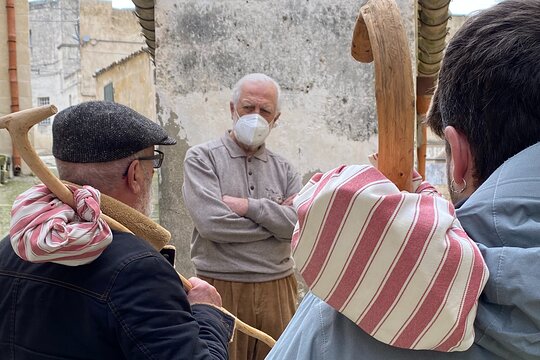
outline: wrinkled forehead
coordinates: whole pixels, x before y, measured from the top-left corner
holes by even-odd
[[[275,107],[277,104],[277,90],[275,86],[272,82],[268,81],[258,81],[246,81],[242,86],[240,90],[239,102],[248,101],[255,101],[262,105],[262,104],[271,105]]]

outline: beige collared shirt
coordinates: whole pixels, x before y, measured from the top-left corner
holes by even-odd
[[[292,206],[281,205],[282,201],[288,197],[299,192],[302,187],[300,177],[287,160],[262,146],[253,156],[247,157],[244,151],[230,138],[228,131],[221,138],[189,148],[184,161],[184,177],[183,192],[185,204],[195,225],[191,245],[191,257],[198,274],[217,279],[232,281],[257,282],[268,281],[282,278],[292,273],[293,263],[291,256],[290,241],[297,216]],[[248,211],[243,217],[236,214],[221,200],[224,195],[248,198]]]

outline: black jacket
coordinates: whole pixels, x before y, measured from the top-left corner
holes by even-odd
[[[127,233],[114,232],[113,240],[100,257],[90,264],[73,267],[50,263],[36,264],[24,261],[15,254],[7,237],[0,242],[0,360],[17,359],[157,359],[161,360],[178,359],[227,359],[227,348],[234,326],[234,320],[210,305],[197,305],[190,307],[186,294],[175,271],[169,263],[145,241]]]

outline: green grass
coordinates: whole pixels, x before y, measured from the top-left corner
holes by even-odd
[[[10,213],[14,201],[17,196],[32,186],[41,182],[36,177],[30,176],[21,176],[8,179],[5,184],[0,184],[0,238],[2,238],[9,233],[10,219]]]

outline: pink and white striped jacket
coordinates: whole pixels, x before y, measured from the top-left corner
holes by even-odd
[[[293,255],[296,265],[312,292],[354,322],[366,332],[380,341],[398,347],[413,349],[429,349],[441,351],[461,351],[470,347],[474,339],[473,323],[476,313],[478,298],[489,276],[488,270],[476,245],[465,233],[456,217],[453,205],[439,195],[431,185],[415,177],[415,193],[402,192],[373,166],[354,165],[338,167],[324,174],[316,174],[304,187],[293,202],[298,214],[298,221],[292,239]]]

